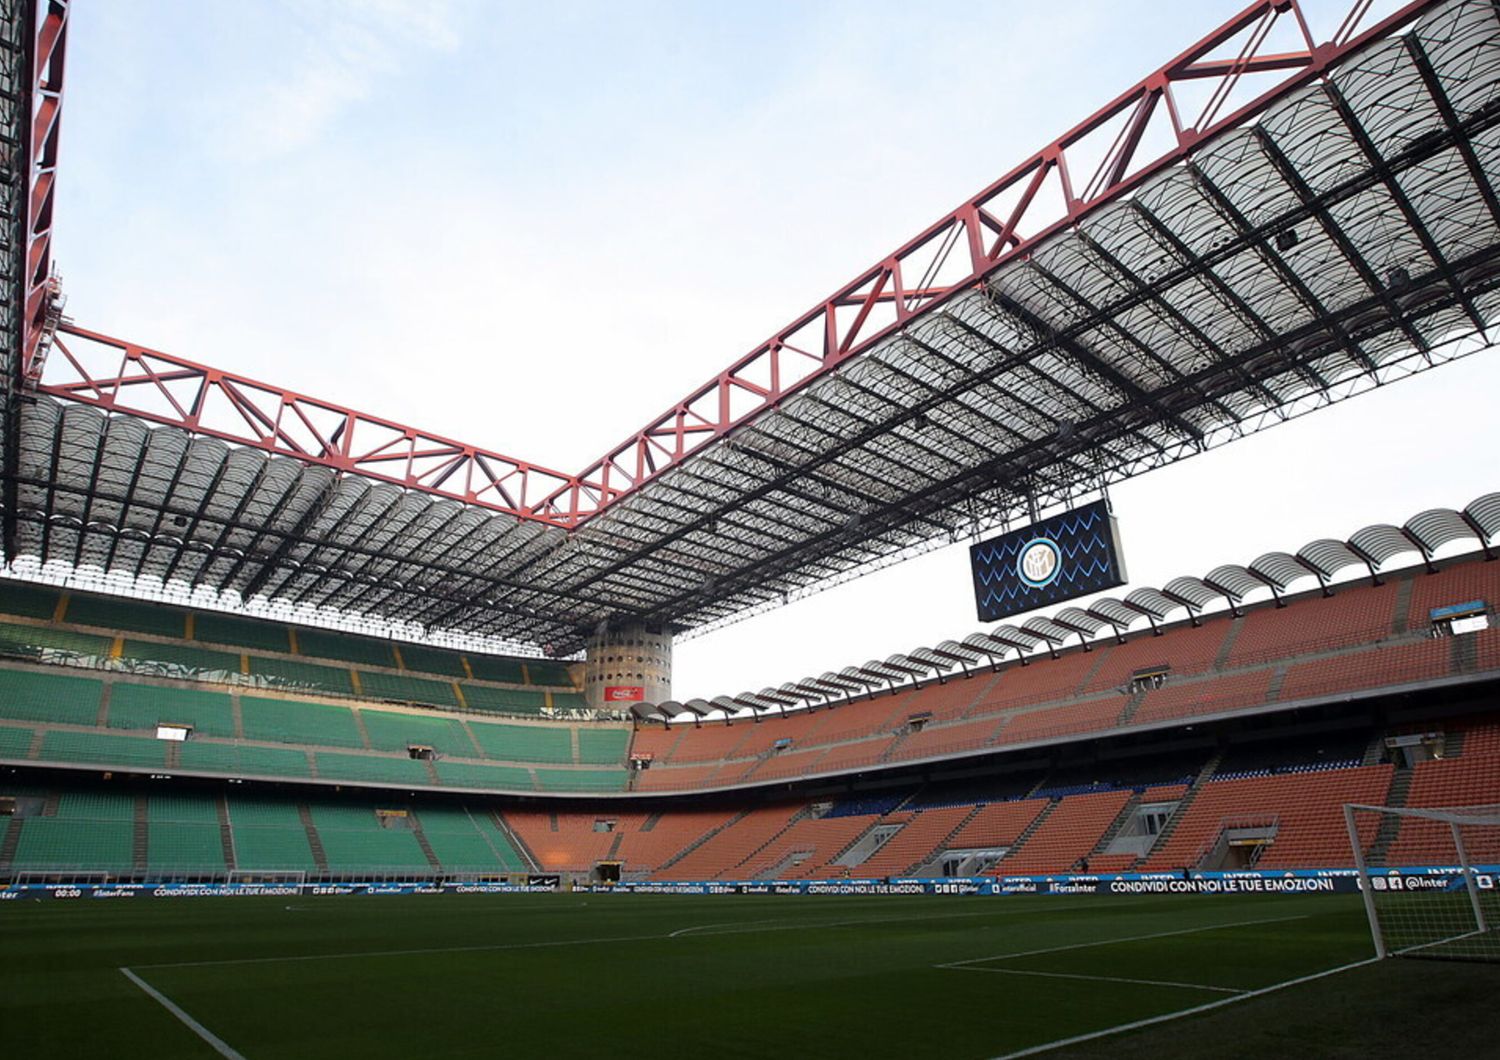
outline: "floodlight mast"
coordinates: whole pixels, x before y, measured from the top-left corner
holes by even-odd
[[[566,530],[577,528],[700,450],[777,407],[781,402],[979,282],[982,278],[1190,155],[1207,141],[1249,120],[1359,50],[1408,24],[1439,0],[1415,0],[1368,27],[1369,0],[1353,0],[1330,41],[1315,43],[1297,0],[1256,0],[1215,30],[812,308],[577,474],[565,473],[69,324],[58,325],[54,356],[44,362],[44,312],[25,334],[22,376],[40,392],[347,473],[368,477]],[[32,255],[48,267],[29,271],[28,314],[50,275],[50,232],[67,2],[48,0],[44,36],[49,80],[36,82],[45,106],[33,110],[33,142],[47,145],[45,167],[30,170]],[[1246,75],[1285,75],[1230,113],[1223,110]],[[1083,165],[1079,145],[1118,123],[1119,130],[1097,165]],[[1211,85],[1203,110],[1192,115],[1174,89],[1190,82]],[[1272,53],[1266,43],[1282,19],[1291,20],[1299,46]],[[1155,158],[1139,157],[1149,129],[1164,128],[1171,146]],[[41,377],[46,364],[66,366],[65,379]],[[1245,42],[1231,59],[1212,54],[1243,37]]]

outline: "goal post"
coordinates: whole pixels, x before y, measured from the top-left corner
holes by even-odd
[[[1377,957],[1408,956],[1444,959],[1500,961],[1500,811],[1500,805],[1441,808],[1404,808],[1347,804],[1344,814],[1360,889]]]

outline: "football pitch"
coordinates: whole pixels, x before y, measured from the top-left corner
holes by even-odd
[[[487,1057],[511,1055],[662,1057],[1000,1057],[1053,1046],[1046,1056],[1353,1056],[1409,1055],[1419,1027],[1422,1053],[1446,1047],[1482,1054],[1500,1035],[1500,968],[1427,961],[1368,962],[1371,945],[1358,897],[798,897],[556,894],[0,903],[0,1057]]]

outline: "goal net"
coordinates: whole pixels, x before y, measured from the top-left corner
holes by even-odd
[[[1345,818],[1377,956],[1412,956],[1445,959],[1500,961],[1500,874],[1500,805],[1447,808],[1396,808],[1347,804]]]

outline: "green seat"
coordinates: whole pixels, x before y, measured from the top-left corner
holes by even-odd
[[[213,612],[196,612],[194,624],[194,640],[204,642],[228,645],[262,651],[290,652],[290,643],[287,627],[279,623]]]
[[[382,826],[375,812],[375,807],[367,803],[353,805],[342,803],[313,802],[309,804],[309,813],[314,825],[318,830],[331,829],[366,831],[379,830]],[[395,807],[383,807],[389,809]]]
[[[241,871],[293,871],[314,872],[317,868],[306,833],[299,823],[298,827],[281,829],[253,827],[233,830],[237,869]]]
[[[218,824],[190,823],[172,821],[154,822],[149,824],[147,840],[147,864],[150,872],[166,874],[195,874],[218,873],[225,871],[223,844]]]
[[[570,692],[551,692],[553,710],[563,711],[583,710],[587,708],[587,699],[582,693]]]
[[[389,700],[447,706],[457,706],[457,701],[451,682],[409,676],[405,675],[362,670],[359,675],[362,693],[365,698],[377,700]]]
[[[484,655],[472,653],[465,653],[475,679],[513,684],[528,684],[522,666],[522,660],[513,657]]]
[[[396,663],[390,642],[332,631],[300,627],[295,631],[299,654],[374,666],[395,667]]]
[[[412,831],[398,828],[377,828],[373,830],[329,830],[319,826],[318,833],[330,871],[335,873],[429,871],[433,868]]]
[[[524,871],[524,863],[507,840],[492,829],[484,830],[479,817],[471,817],[465,810],[446,807],[427,807],[420,810],[417,815],[425,838],[445,870],[451,873],[513,871]]]
[[[569,670],[564,664],[545,660],[527,660],[527,669],[530,679],[529,683],[533,685],[567,688],[571,689],[576,687]]]
[[[533,690],[501,688],[466,682],[461,685],[466,705],[474,710],[514,714],[540,714],[545,706],[545,693]]]
[[[230,738],[235,736],[231,700],[227,693],[203,691],[195,689],[131,684],[116,681],[111,690],[107,719],[108,728],[154,730],[159,721],[191,725],[197,735]]]
[[[259,656],[250,656],[249,661],[250,673],[263,681],[266,686],[279,689],[324,692],[353,695],[351,672],[347,669],[287,659]]]
[[[580,764],[623,764],[630,737],[629,730],[608,728],[604,729],[580,728],[578,732],[579,760]]]
[[[300,812],[296,803],[289,800],[231,796],[226,800],[232,827],[237,830],[242,827],[289,828],[303,829]]]
[[[570,730],[552,727],[516,725],[471,721],[470,728],[488,757],[501,761],[571,764],[573,760]]]
[[[436,763],[436,770],[442,784],[446,786],[490,790],[525,791],[534,790],[530,770],[515,767],[482,765],[441,760]]]
[[[241,777],[260,776],[311,777],[311,771],[306,752],[287,749],[257,747],[241,744],[218,744],[191,739],[179,747],[179,766],[184,770]]]
[[[351,708],[328,704],[247,696],[241,696],[241,712],[244,736],[248,739],[272,742],[356,748],[364,746]]]
[[[41,658],[52,652],[96,658],[108,658],[112,644],[112,638],[65,629],[0,622],[0,653],[31,658]]]
[[[98,679],[30,671],[0,669],[0,717],[22,720],[92,725],[97,721],[103,685]]]
[[[327,780],[355,780],[402,785],[431,785],[431,778],[423,761],[408,758],[367,756],[327,753],[317,753],[316,758],[318,777]]]
[[[170,822],[219,825],[217,796],[210,794],[197,794],[162,792],[154,792],[148,798],[148,819],[153,827],[157,824]]]
[[[136,798],[133,794],[97,789],[85,789],[60,793],[54,817],[65,819],[105,821],[134,821]]]
[[[443,754],[469,758],[478,757],[478,753],[465,731],[461,722],[453,718],[427,717],[399,713],[387,710],[365,709],[361,715],[373,749],[405,752],[412,745],[429,746]]]
[[[536,771],[541,791],[618,791],[624,788],[627,777],[625,770],[561,770],[540,769]]]
[[[0,612],[31,618],[46,620],[51,619],[55,613],[60,594],[58,590],[31,583],[4,580],[0,582]]]
[[[45,734],[40,757],[45,761],[108,765],[164,768],[167,744],[152,737],[138,737],[87,732],[52,731]]]
[[[64,619],[69,623],[180,638],[186,636],[186,612],[160,603],[110,597],[74,594],[69,597]]]
[[[133,864],[134,824],[129,821],[76,820],[29,816],[23,820],[13,863],[14,868],[32,871],[51,869],[67,869],[102,872],[129,872]]]
[[[241,658],[240,654],[204,648],[190,643],[174,644],[124,639],[121,658],[144,664],[157,664],[166,674],[173,675],[179,672],[188,677],[201,676],[235,675],[241,673]]]
[[[33,729],[7,726],[0,726],[0,758],[13,759],[24,759],[27,755],[34,737]]]
[[[466,677],[467,673],[464,668],[461,655],[456,652],[421,645],[404,643],[398,646],[401,657],[407,670],[458,678]]]

